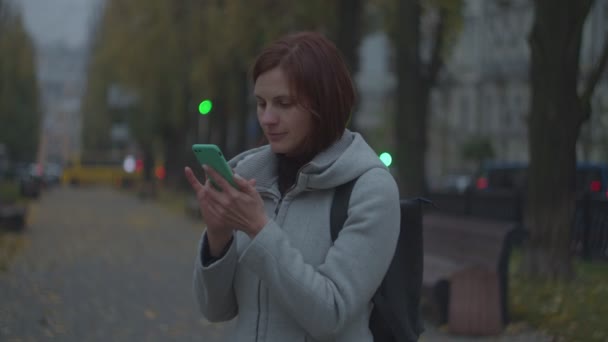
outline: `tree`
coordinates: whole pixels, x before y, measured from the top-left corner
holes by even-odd
[[[182,179],[183,166],[192,155],[187,147],[197,139],[218,144],[229,157],[247,148],[246,143],[248,116],[251,112],[249,68],[264,44],[288,32],[296,30],[320,30],[333,33],[336,25],[331,19],[340,6],[329,6],[321,0],[308,1],[238,0],[205,1],[185,0],[108,0],[97,34],[98,40],[92,58],[95,78],[90,79],[91,103],[103,101],[109,84],[118,83],[134,91],[140,100],[131,111],[129,122],[134,136],[142,146],[151,146],[150,139],[156,140],[163,147],[168,179]],[[88,121],[95,126],[107,127],[108,108],[101,106]],[[204,98],[213,99],[213,111],[204,118],[196,113],[197,104]],[[260,9],[273,20],[260,20],[258,14]],[[347,23],[357,21],[357,14],[349,12],[348,17],[355,17]],[[356,43],[348,42],[349,50],[354,52]]]
[[[362,0],[338,0],[334,2],[335,10],[335,21],[330,24],[332,27],[330,37],[334,40],[337,47],[341,52],[350,71],[353,77],[359,69],[359,48],[364,30],[364,26],[363,13],[366,2]],[[354,116],[357,111],[354,107],[349,122],[351,129],[356,129],[355,124],[356,120]]]
[[[396,102],[395,133],[397,144],[396,161],[400,191],[403,196],[419,196],[427,192],[426,161],[430,92],[435,84],[445,56],[451,47],[452,37],[459,32],[462,21],[460,11],[462,7],[462,1],[436,0],[386,0],[382,3],[387,17],[388,31],[395,48],[395,62],[397,81],[395,97]],[[431,42],[430,58],[425,62],[421,57],[421,19],[424,11],[433,13],[437,19]]]
[[[278,2],[271,0],[225,0],[208,5],[205,11],[204,25],[200,30],[208,35],[204,40],[216,42],[212,51],[202,51],[201,58],[197,59],[200,70],[206,70],[206,80],[212,84],[207,83],[204,88],[214,92],[218,101],[217,113],[207,120],[212,127],[221,126],[220,130],[227,139],[221,143],[234,146],[226,151],[229,156],[248,147],[245,142],[248,115],[250,111],[249,94],[250,76],[248,72],[255,58],[265,44],[290,31],[303,30],[326,30],[331,35],[335,33],[335,23],[331,19],[338,9],[338,5],[330,6],[320,0],[308,1],[284,1]],[[237,127],[237,135],[229,137],[226,131],[228,118],[232,119],[230,123]],[[277,19],[270,21],[260,20],[257,14],[260,9],[264,9],[265,15]],[[235,139],[237,144],[227,144],[229,139]],[[223,31],[218,31],[218,27],[224,27]]]
[[[167,2],[162,0],[139,1],[111,0],[106,3],[104,13],[99,24],[98,40],[92,58],[92,67],[96,69],[97,79],[91,79],[90,88],[97,95],[91,94],[91,99],[107,102],[106,94],[110,85],[118,85],[137,95],[138,101],[129,108],[126,117],[114,117],[113,121],[122,120],[128,123],[132,133],[142,150],[144,156],[162,155],[167,164],[167,175],[170,180],[181,179],[182,169],[189,151],[186,147],[188,140],[193,141],[192,133],[196,127],[193,123],[195,116],[189,70],[191,64],[187,34],[190,16],[188,9],[192,1],[184,0]],[[113,114],[112,109],[105,106],[103,111],[98,111],[96,115]],[[96,119],[91,118],[90,122],[97,122],[107,126],[107,119]],[[146,158],[146,167],[154,163],[153,158]]]
[[[475,162],[477,166],[477,170],[481,170],[481,167],[484,161],[488,160],[494,157],[494,150],[491,141],[488,137],[478,136],[473,136],[466,141],[462,146],[462,156],[464,160]]]
[[[87,66],[87,86],[83,96],[82,109],[82,133],[83,151],[94,153],[107,147],[110,140],[110,136],[111,126],[113,121],[108,106],[108,93],[110,86],[109,71],[107,67],[103,66],[95,54],[90,59]],[[99,38],[95,36],[93,38],[96,42]]]
[[[592,4],[593,0],[535,0],[535,18],[529,40],[531,51],[531,82],[532,86],[531,111],[529,118],[529,154],[530,158],[529,175],[528,202],[525,222],[530,231],[524,262],[524,270],[529,275],[555,279],[568,279],[572,274],[570,243],[570,234],[575,208],[576,143],[580,133],[581,126],[591,115],[591,96],[608,59],[608,39],[596,69],[592,71],[580,93],[578,89],[580,81],[579,58],[584,23]]]
[[[13,160],[29,161],[34,160],[38,145],[40,118],[38,85],[36,76],[35,55],[33,43],[24,26],[20,15],[6,2],[0,0],[0,123],[0,143],[5,143]]]

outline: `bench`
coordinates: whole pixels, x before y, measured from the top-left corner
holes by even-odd
[[[523,237],[523,233],[518,224],[510,222],[436,213],[429,213],[423,217],[423,239],[424,253],[423,290],[424,296],[429,299],[429,305],[431,313],[439,324],[447,324],[450,333],[468,335],[491,335],[500,333],[508,321],[508,266],[510,254],[513,244]]]
[[[21,230],[25,227],[26,207],[21,205],[13,204],[6,203],[0,200],[0,228],[14,230]]]

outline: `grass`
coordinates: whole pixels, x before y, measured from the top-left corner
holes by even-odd
[[[3,231],[0,227],[0,272],[4,272],[8,270],[8,266],[12,258],[22,249],[25,244],[25,237],[21,234],[14,232],[9,232]]]
[[[520,251],[516,251],[511,260],[510,289],[511,313],[515,321],[524,321],[538,329],[558,338],[559,341],[608,341],[608,325],[605,320],[608,315],[608,262],[584,262],[580,260],[575,260],[574,265],[577,277],[569,283],[532,280],[522,277],[517,271],[522,259]]]
[[[24,245],[25,241],[23,234],[16,232],[6,231],[4,226],[0,226],[0,272],[4,272],[7,270],[10,261]],[[4,181],[0,181],[0,201],[3,203],[21,203],[25,204],[27,202],[20,194],[19,184],[16,182]]]
[[[13,203],[18,201],[21,199],[19,185],[17,182],[0,181],[0,201],[7,203]]]

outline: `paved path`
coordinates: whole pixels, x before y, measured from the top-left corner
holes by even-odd
[[[0,270],[0,341],[194,341],[217,342],[224,340],[224,332],[230,328],[230,324],[208,324],[199,314],[195,305],[191,288],[193,260],[202,225],[180,213],[171,212],[155,203],[142,201],[130,195],[109,189],[99,188],[56,188],[46,193],[31,206],[27,230],[21,236],[20,249],[11,261],[7,270]],[[479,339],[451,337],[435,327],[429,326],[420,341],[544,341],[539,335],[533,332],[506,334],[500,337]]]
[[[108,189],[98,188],[80,189],[56,188],[45,194],[30,209],[29,226],[22,236],[25,241],[22,248],[12,260],[7,271],[0,272],[0,341],[42,341],[47,340],[72,341],[222,341],[222,325],[211,325],[201,319],[194,302],[191,287],[193,263],[197,241],[202,228],[201,224],[160,207],[152,202],[143,202],[132,196]]]

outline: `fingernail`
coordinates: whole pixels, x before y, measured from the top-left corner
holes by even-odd
[[[240,179],[240,180],[244,180],[244,178],[237,174],[235,174],[234,177]]]

